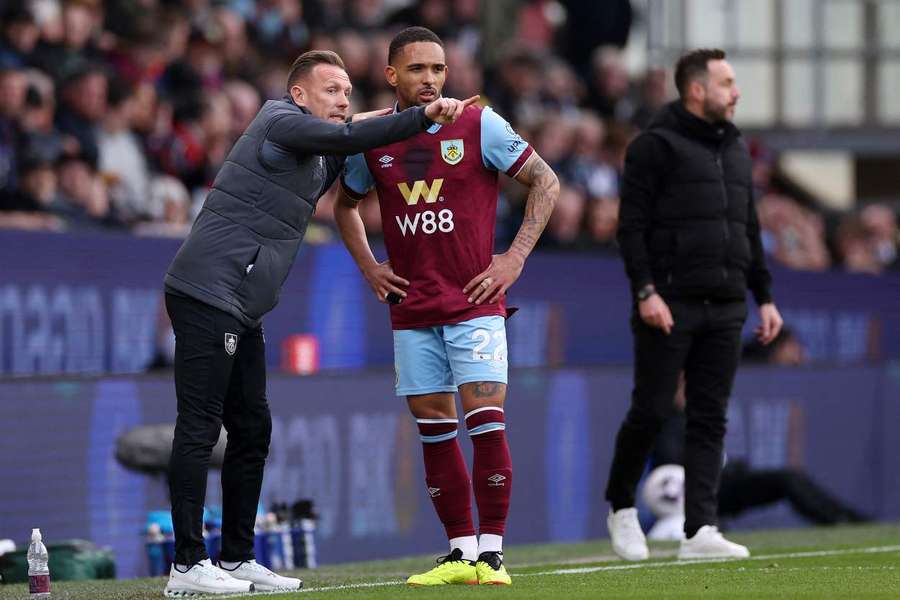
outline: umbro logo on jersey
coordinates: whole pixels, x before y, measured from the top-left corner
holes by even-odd
[[[440,488],[430,487],[428,487],[427,490],[430,496],[430,497],[434,498],[440,496],[440,492],[441,492]]]
[[[489,482],[489,487],[501,487],[505,485],[504,483],[507,477],[498,473],[491,476],[487,478]]]
[[[388,155],[384,155],[377,160],[381,163],[381,168],[393,167],[392,162],[395,158],[389,155]]]

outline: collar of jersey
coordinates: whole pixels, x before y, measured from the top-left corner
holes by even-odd
[[[438,123],[435,123],[425,131],[430,134],[435,134],[441,129],[442,125]],[[398,102],[395,102],[393,109],[394,114],[395,113],[399,112],[398,107],[399,109]]]

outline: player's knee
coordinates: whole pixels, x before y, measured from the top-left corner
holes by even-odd
[[[454,417],[439,417],[435,418],[418,418],[416,419],[420,440],[423,444],[434,444],[454,440],[458,434],[458,420]]]
[[[465,416],[465,422],[470,437],[475,440],[477,436],[491,433],[505,431],[506,427],[505,422],[505,416],[503,408],[498,406],[485,406],[469,411]]]
[[[504,404],[507,388],[506,383],[490,381],[477,382],[467,383],[460,386],[460,391],[463,401],[463,407],[477,408],[483,406],[496,406],[502,408]]]

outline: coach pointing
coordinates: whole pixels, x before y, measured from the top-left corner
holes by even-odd
[[[764,344],[776,337],[783,323],[770,294],[771,277],[765,263],[751,180],[751,160],[746,144],[732,121],[739,94],[733,71],[721,50],[694,50],[679,59],[674,76],[680,99],[664,107],[649,127],[627,148],[618,238],[634,297],[633,321],[635,372],[631,407],[618,434],[606,495],[611,507],[608,523],[614,550],[626,560],[646,559],[647,546],[634,509],[635,489],[661,424],[671,413],[680,371],[686,372],[685,535],[678,557],[748,557],[748,549],[724,539],[717,529],[717,493],[722,465],[727,405],[739,359],[742,329],[747,315],[746,295],[748,287],[758,305],[761,324],[756,333]]]
[[[410,137],[437,123],[452,123],[476,97],[463,102],[441,98],[427,106],[357,123],[346,123],[351,84],[340,57],[331,51],[311,51],[300,56],[293,64],[287,82],[288,94],[282,100],[268,101],[230,151],[188,236],[165,276],[166,304],[176,336],[175,377],[178,412],[169,475],[177,558],[164,595],[216,594],[300,588],[301,581],[276,575],[253,560],[254,523],[271,433],[271,419],[266,398],[265,355],[261,318],[277,304],[281,285],[288,275],[319,197],[331,186],[343,166],[344,157]],[[217,568],[209,562],[202,536],[202,516],[210,455],[223,423],[229,435],[222,472],[223,505],[221,562]]]

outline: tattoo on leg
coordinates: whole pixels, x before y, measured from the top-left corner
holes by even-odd
[[[475,397],[484,398],[495,396],[499,391],[501,384],[494,382],[482,382],[475,385],[474,393]]]

